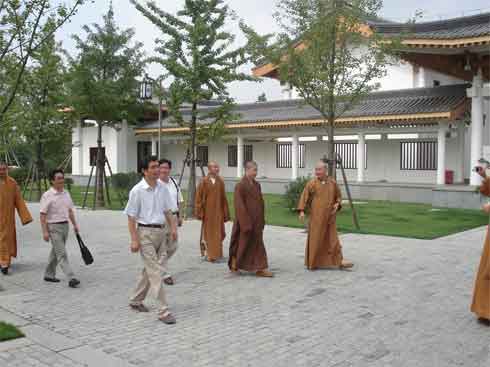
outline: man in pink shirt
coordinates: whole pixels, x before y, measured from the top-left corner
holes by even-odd
[[[42,195],[40,206],[40,216],[43,235],[43,239],[47,242],[51,240],[52,248],[45,273],[44,281],[56,283],[60,281],[56,276],[56,270],[58,263],[66,276],[69,280],[69,286],[75,288],[80,284],[80,280],[76,279],[73,271],[68,261],[66,250],[66,242],[69,230],[69,220],[72,224],[75,232],[79,233],[79,228],[74,215],[74,206],[70,194],[64,190],[64,172],[58,168],[51,173],[50,178],[52,187]]]

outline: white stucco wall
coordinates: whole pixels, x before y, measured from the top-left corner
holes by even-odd
[[[412,183],[435,184],[436,180],[436,171],[400,171],[400,140],[385,140],[366,140],[367,145],[368,167],[365,171],[365,180],[372,182],[384,180],[395,183]],[[259,165],[259,177],[274,179],[289,179],[291,175],[291,168],[276,168],[276,142],[248,142],[244,143],[253,145],[253,158]],[[298,168],[298,176],[312,175],[314,167],[318,159],[322,158],[326,152],[327,146],[326,142],[304,142],[305,146],[305,168]],[[236,167],[228,167],[227,143],[208,145],[209,160],[216,160],[221,164],[221,176],[232,178],[236,176]],[[185,153],[185,145],[166,145],[164,156],[174,162],[174,174],[180,173]],[[446,168],[453,171],[458,169],[456,157],[458,153],[457,137],[446,139]],[[348,180],[354,182],[357,178],[357,170],[346,170]],[[340,180],[341,174],[339,169],[338,174]]]
[[[127,125],[123,124],[120,132],[110,127],[104,127],[102,131],[102,146],[105,147],[107,158],[113,172],[114,173],[131,171],[136,169],[136,143],[138,139]],[[73,130],[72,137],[73,142],[79,142],[80,146],[73,146],[72,151],[72,174],[85,176],[90,174],[91,169],[90,162],[90,148],[97,147],[97,126],[88,126],[80,129],[78,127]]]

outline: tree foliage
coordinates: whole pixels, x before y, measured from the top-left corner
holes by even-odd
[[[196,171],[195,148],[198,141],[207,142],[222,137],[224,124],[236,118],[232,113],[233,102],[227,91],[228,84],[235,81],[254,80],[252,77],[240,71],[240,67],[246,64],[249,60],[244,47],[234,48],[235,37],[225,30],[226,21],[233,17],[232,10],[221,0],[186,0],[182,9],[173,15],[158,7],[155,1],[141,1],[131,0],[138,10],[161,31],[156,43],[156,56],[150,60],[161,64],[173,80],[168,90],[167,102],[170,119],[173,123],[189,128],[189,151],[191,158],[187,215],[192,217],[196,184]],[[222,103],[217,107],[199,109],[199,103],[219,99]]]
[[[85,37],[73,35],[78,53],[75,57],[70,58],[70,73],[69,84],[71,100],[71,105],[79,119],[95,120],[98,127],[98,133],[97,144],[98,148],[96,182],[96,207],[103,207],[105,203],[103,191],[105,163],[105,157],[102,153],[102,131],[105,126],[114,128],[125,119],[131,123],[141,116],[143,106],[139,98],[139,80],[142,75],[146,60],[142,48],[142,44],[133,40],[135,33],[133,29],[120,29],[115,21],[112,4],[104,17],[102,24],[85,25],[83,29]]]
[[[329,174],[334,175],[334,166],[335,152],[333,143],[335,120],[340,117],[369,93],[379,88],[379,80],[386,75],[386,67],[395,61],[396,51],[400,49],[399,41],[392,39],[388,43],[377,33],[375,28],[367,28],[368,20],[376,19],[382,4],[382,0],[280,0],[275,17],[281,27],[281,32],[277,35],[259,35],[249,27],[241,25],[249,40],[249,44],[257,64],[268,62],[277,65],[277,74],[280,80],[294,88],[305,103],[310,105],[320,113],[328,133],[328,156],[330,160]]]
[[[41,46],[35,50],[26,69],[20,89],[18,102],[12,110],[15,111],[16,107],[21,107],[15,122],[17,134],[24,140],[29,143],[31,154],[31,163],[35,173],[34,180],[37,184],[38,200],[41,193],[40,181],[45,178],[47,171],[60,164],[71,149],[70,139],[71,135],[71,116],[63,112],[67,98],[66,87],[66,69],[62,57],[64,52],[60,43],[56,42],[52,30],[56,25],[54,20],[47,22],[41,34],[45,36],[45,40]],[[46,165],[46,156],[58,162]]]
[[[0,130],[8,123],[8,119],[5,115],[15,102],[24,74],[33,55],[48,39],[72,17],[87,0],[73,0],[61,1],[39,0],[0,0],[0,91]],[[50,31],[46,32],[49,27]]]

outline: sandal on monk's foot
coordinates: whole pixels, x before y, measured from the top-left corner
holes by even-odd
[[[164,323],[169,325],[174,324],[176,324],[176,319],[167,309],[159,314],[158,320]]]
[[[142,304],[131,304],[129,305],[131,309],[136,311],[139,312],[149,312],[149,309],[145,306]]]
[[[482,318],[478,318],[478,322],[483,325],[488,326],[490,327],[490,319]]]
[[[342,262],[341,266],[340,264],[340,269],[342,270],[349,269],[353,268],[354,264],[351,262]]]
[[[255,273],[257,277],[266,277],[270,278],[273,277],[273,273],[267,270],[260,270]]]
[[[174,285],[175,283],[172,277],[170,276],[165,278],[164,279],[164,283],[167,285]]]

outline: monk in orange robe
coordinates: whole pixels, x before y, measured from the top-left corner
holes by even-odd
[[[8,165],[4,162],[0,161],[0,270],[4,275],[8,274],[8,270],[11,264],[11,258],[17,256],[16,226],[15,221],[15,209],[16,209],[23,225],[32,222],[32,218],[21,195],[19,187],[14,179],[8,176]]]
[[[471,307],[471,311],[475,313],[481,322],[485,323],[490,326],[490,243],[489,230],[487,225],[487,231],[483,250],[474,288],[473,299]],[[484,177],[484,180],[480,187],[480,192],[486,196],[490,196],[490,178],[486,177],[485,173],[482,169],[480,174]],[[483,206],[483,210],[488,214],[490,214],[490,204],[488,203]]]
[[[341,208],[341,192],[335,180],[327,175],[327,167],[325,162],[321,161],[315,166],[315,178],[309,181],[306,185],[298,204],[299,217],[303,222],[305,215],[305,211],[309,211],[310,217],[308,228],[309,228],[305,254],[305,265],[309,270],[313,270],[321,268],[339,268],[343,269],[353,267],[352,263],[343,261],[342,248],[338,236],[336,226],[336,214]]]
[[[273,273],[268,270],[268,264],[267,255],[263,240],[263,233],[265,224],[264,205],[260,184],[256,181],[257,171],[257,163],[250,161],[245,164],[245,175],[235,187],[234,196],[235,218],[230,241],[229,258],[228,266],[233,274],[239,274],[241,270],[253,272],[259,277],[273,277]]]
[[[197,190],[195,202],[195,216],[202,221],[201,230],[201,252],[203,256],[206,256],[208,261],[213,262],[223,257],[222,243],[225,237],[225,223],[230,220],[228,204],[225,191],[225,185],[223,180],[219,175],[219,165],[214,161],[210,161],[208,165],[208,175],[201,180]]]

